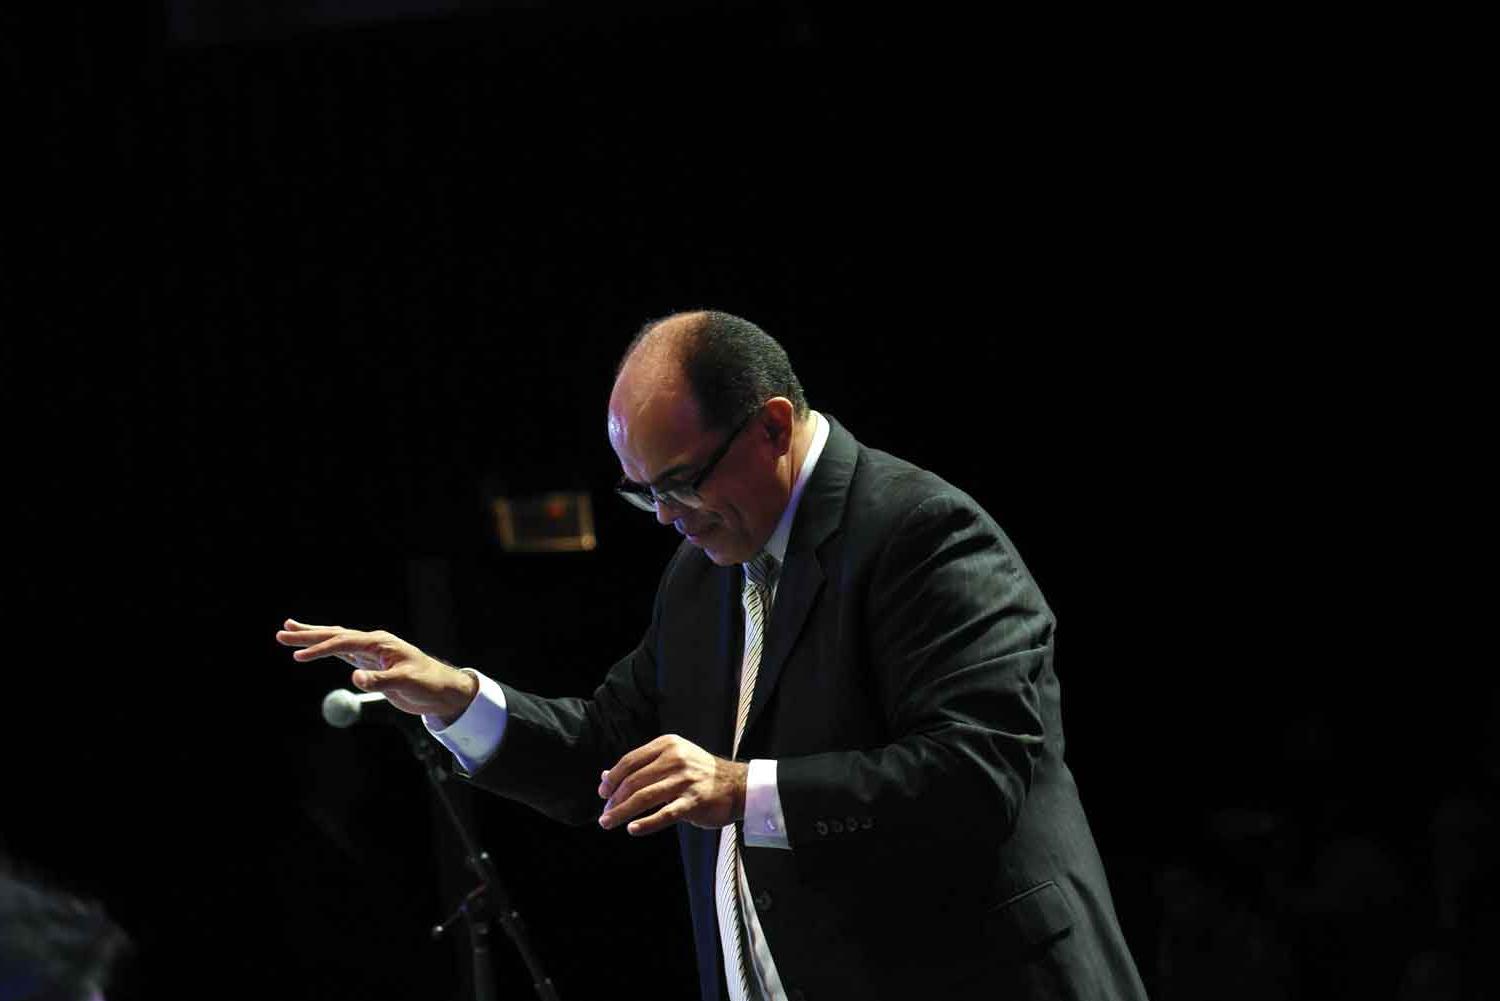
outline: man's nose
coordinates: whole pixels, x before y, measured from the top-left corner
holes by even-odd
[[[659,497],[655,498],[655,515],[660,525],[672,525],[682,510],[680,506],[669,500]]]

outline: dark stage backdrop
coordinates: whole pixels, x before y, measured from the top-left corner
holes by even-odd
[[[11,636],[0,848],[108,905],[137,943],[117,998],[458,998],[465,987],[462,949],[425,940],[466,884],[417,766],[392,730],[330,731],[317,709],[342,669],[295,665],[271,637],[283,617],[394,629],[446,657],[545,693],[584,694],[638,637],[672,536],[614,499],[603,412],[617,355],[641,321],[681,308],[716,307],[752,317],[785,343],[814,403],[871,443],[934,469],[985,503],[1012,536],[1056,611],[1069,752],[1136,958],[1156,998],[1203,997],[1190,958],[1211,956],[1210,983],[1291,984],[1280,996],[1384,996],[1440,920],[1427,867],[1430,824],[1460,780],[1430,781],[1426,754],[1471,761],[1487,702],[1458,699],[1420,754],[1362,755],[1394,718],[1419,725],[1438,699],[1427,687],[1376,682],[1380,655],[1348,627],[1342,506],[1321,487],[1349,461],[1330,387],[1349,359],[1315,337],[1318,287],[1343,280],[1302,211],[1340,172],[1316,113],[1260,117],[1263,88],[1212,78],[1213,46],[1164,68],[1099,25],[960,25],[917,13],[851,16],[797,3],[640,6],[626,14],[561,4],[308,30],[183,29],[183,9],[123,4],[4,37],[5,66],[22,105],[10,154],[24,170],[9,231],[18,309],[4,334],[13,401]],[[694,976],[674,840],[563,828],[512,804],[460,790],[564,997],[690,997]],[[560,487],[595,497],[600,547],[587,555],[509,556],[494,541],[487,499]],[[528,991],[520,963],[501,941],[496,962],[510,997]],[[1225,928],[1210,949],[1190,933]]]

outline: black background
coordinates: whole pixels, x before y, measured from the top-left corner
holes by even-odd
[[[784,342],[816,408],[974,494],[1008,530],[1056,611],[1069,756],[1111,877],[1121,921],[1153,997],[1202,997],[1180,956],[1211,962],[1228,997],[1240,968],[1272,971],[1269,997],[1389,994],[1424,948],[1464,954],[1467,927],[1442,909],[1432,830],[1451,796],[1493,807],[1493,777],[1478,766],[1491,689],[1434,685],[1427,650],[1393,638],[1397,625],[1431,618],[1435,599],[1404,563],[1402,538],[1358,514],[1343,481],[1368,449],[1370,370],[1339,303],[1380,294],[1360,268],[1362,176],[1345,143],[1359,109],[1328,81],[1247,60],[1220,24],[1166,60],[1150,23],[956,21],[910,9],[855,15],[818,4],[557,4],[309,28],[268,7],[239,18],[124,4],[6,33],[3,53],[16,102],[8,275],[12,541],[5,803],[0,844],[13,859],[107,905],[136,943],[112,997],[449,998],[464,990],[463,950],[424,937],[455,903],[463,878],[415,761],[389,729],[329,730],[317,707],[342,670],[294,664],[271,637],[284,617],[394,630],[448,658],[547,694],[583,694],[638,637],[673,537],[615,499],[603,414],[615,361],[640,322],[678,309],[711,307],[747,315]],[[563,828],[518,806],[460,790],[564,997],[690,997],[695,981],[675,840]],[[595,497],[600,549],[587,555],[519,556],[500,551],[487,513],[490,496],[583,489]],[[1271,961],[1182,937],[1206,898],[1225,939],[1271,941]],[[528,990],[515,954],[501,942],[496,967],[515,997]]]

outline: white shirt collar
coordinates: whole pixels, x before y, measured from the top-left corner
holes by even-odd
[[[805,487],[827,441],[829,434],[829,424],[817,411],[810,411],[814,425],[814,435],[792,490],[788,504],[764,549],[777,560],[778,564],[784,564],[791,527]]]

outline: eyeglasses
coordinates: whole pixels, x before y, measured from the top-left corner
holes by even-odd
[[[708,478],[725,455],[739,434],[761,410],[757,407],[741,421],[707,460],[692,479],[684,483],[662,487],[636,483],[624,477],[616,487],[616,492],[625,500],[634,506],[645,511],[654,512],[663,504],[695,509],[701,508],[704,502],[697,490]]]

